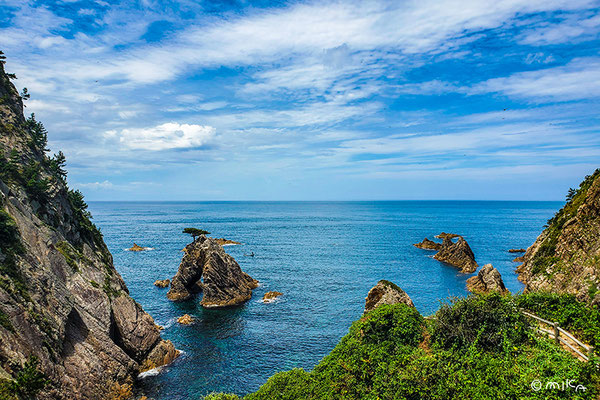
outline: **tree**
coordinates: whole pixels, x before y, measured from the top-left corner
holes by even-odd
[[[33,112],[30,117],[26,121],[26,125],[30,131],[32,144],[35,147],[41,151],[47,151],[46,147],[47,143],[47,131],[43,124],[35,119],[35,115]]]
[[[23,100],[28,100],[30,99],[30,95],[27,88],[25,87],[24,86],[20,95]]]
[[[0,52],[0,64],[4,65],[6,62],[6,57],[5,57],[3,52],[1,50]]]
[[[573,188],[570,188],[566,197],[566,201],[569,202],[572,200],[577,193],[577,190]]]
[[[59,150],[59,152],[49,159],[49,165],[48,163],[49,168],[55,177],[64,182],[67,176],[67,172],[64,168],[66,164],[66,158],[63,152]]]
[[[211,233],[205,230],[194,228],[186,228],[181,232],[183,233],[190,234],[195,242],[196,238],[197,237],[201,235],[207,235]]]

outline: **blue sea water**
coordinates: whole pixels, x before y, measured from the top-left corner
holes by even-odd
[[[523,288],[514,271],[517,264],[511,261],[516,255],[506,252],[511,248],[528,247],[540,233],[546,221],[562,204],[558,202],[403,201],[390,202],[90,202],[90,209],[114,258],[115,265],[127,284],[132,295],[164,328],[163,337],[172,341],[185,354],[157,375],[144,378],[139,382],[149,397],[157,400],[198,399],[211,392],[231,392],[241,395],[254,391],[276,372],[298,367],[310,370],[335,346],[354,320],[361,316],[367,291],[381,279],[391,280],[405,290],[423,314],[433,314],[445,297],[466,295],[465,282],[469,276],[433,259],[433,252],[417,249],[411,245],[443,231],[462,234],[468,241],[480,266],[490,262],[500,271],[509,290],[516,293]],[[181,249],[192,240],[181,232],[184,227],[197,227],[210,231],[213,237],[224,237],[244,244],[225,248],[250,275],[261,283],[248,303],[240,307],[220,310],[206,310],[199,306],[199,299],[178,303],[166,300],[167,289],[155,288],[153,281],[172,277],[176,272],[182,256]],[[269,289],[284,292],[283,296],[273,304],[263,304],[260,300]],[[188,326],[179,325],[174,319],[186,313],[195,317],[196,322]],[[146,252],[126,252],[133,242],[154,249]],[[243,256],[254,251],[255,257]]]

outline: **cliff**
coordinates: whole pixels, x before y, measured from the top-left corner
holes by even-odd
[[[204,307],[210,308],[231,306],[238,305],[250,299],[252,295],[252,290],[258,286],[258,282],[242,271],[235,259],[225,252],[222,246],[214,239],[202,235],[184,248],[184,256],[177,273],[171,280],[171,287],[167,295],[170,300],[177,301],[189,299],[196,293],[203,292],[203,297],[200,304]]]
[[[600,283],[600,169],[585,178],[577,190],[571,189],[567,198],[567,203],[548,221],[548,225],[534,243],[526,252],[523,264],[517,268],[520,280],[526,284],[526,291],[536,291],[543,290],[576,295],[578,299],[600,303],[599,287]]]
[[[124,382],[143,369],[161,365],[171,360],[178,354],[171,343],[160,338],[160,332],[153,320],[129,295],[127,287],[113,265],[112,257],[99,231],[90,221],[91,216],[80,192],[71,190],[67,187],[64,155],[60,153],[52,157],[46,155],[46,130],[34,117],[25,118],[21,98],[0,63],[0,377],[13,378],[32,355],[38,359],[38,369],[48,377],[49,382],[37,398],[76,399],[105,399],[113,386]]]

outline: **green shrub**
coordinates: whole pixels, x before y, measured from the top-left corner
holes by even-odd
[[[13,381],[0,381],[0,399],[5,400],[28,400],[35,399],[38,393],[42,391],[50,382],[43,373],[39,371],[38,366],[39,362],[36,356],[31,356],[22,368],[20,368]]]
[[[487,351],[497,352],[501,351],[508,345],[517,345],[525,343],[529,336],[529,324],[527,318],[520,313],[514,299],[510,296],[503,296],[497,293],[493,293],[485,295],[471,295],[466,298],[454,299],[450,303],[443,304],[436,314],[435,320],[432,326],[432,342],[444,349],[465,349],[475,342],[478,348]]]
[[[600,346],[600,311],[598,306],[594,306],[578,301],[574,295],[543,292],[532,292],[515,297],[519,307],[526,309],[543,318],[552,321],[556,321],[563,328],[575,334],[586,342],[595,347]]]

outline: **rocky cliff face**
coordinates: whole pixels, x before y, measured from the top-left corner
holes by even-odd
[[[474,254],[470,247],[464,238],[461,236],[455,235],[459,238],[456,242],[452,242],[452,237],[448,235],[443,238],[443,242],[438,253],[434,255],[434,258],[440,261],[445,262],[458,268],[464,273],[471,273],[475,272],[479,265],[476,263]]]
[[[184,255],[177,274],[172,278],[171,287],[167,295],[170,300],[176,301],[189,299],[196,293],[203,292],[203,297],[200,304],[204,307],[210,308],[232,306],[240,304],[250,299],[252,295],[252,290],[258,286],[258,282],[242,271],[235,259],[226,253],[221,245],[214,239],[202,235],[184,248]]]
[[[127,287],[113,265],[112,257],[105,244],[99,230],[92,224],[81,193],[67,189],[63,154],[51,158],[46,155],[46,130],[33,118],[26,119],[23,114],[22,100],[0,63],[0,370],[4,376],[13,376],[32,354],[39,359],[39,369],[47,375],[51,383],[39,394],[39,398],[76,399],[104,399],[114,384],[122,382],[143,369],[161,365],[171,360],[177,354],[171,343],[162,340],[153,319],[129,296]]]
[[[600,303],[600,168],[585,179],[577,190],[570,190],[566,204],[548,223],[547,227],[527,251],[524,257],[524,263],[518,267],[519,277],[526,285],[526,291],[545,290],[575,294],[580,299]]]
[[[365,301],[365,308],[364,312],[368,312],[383,304],[396,304],[400,303],[405,304],[411,307],[415,307],[408,294],[396,285],[386,280],[381,280],[369,291]]]

